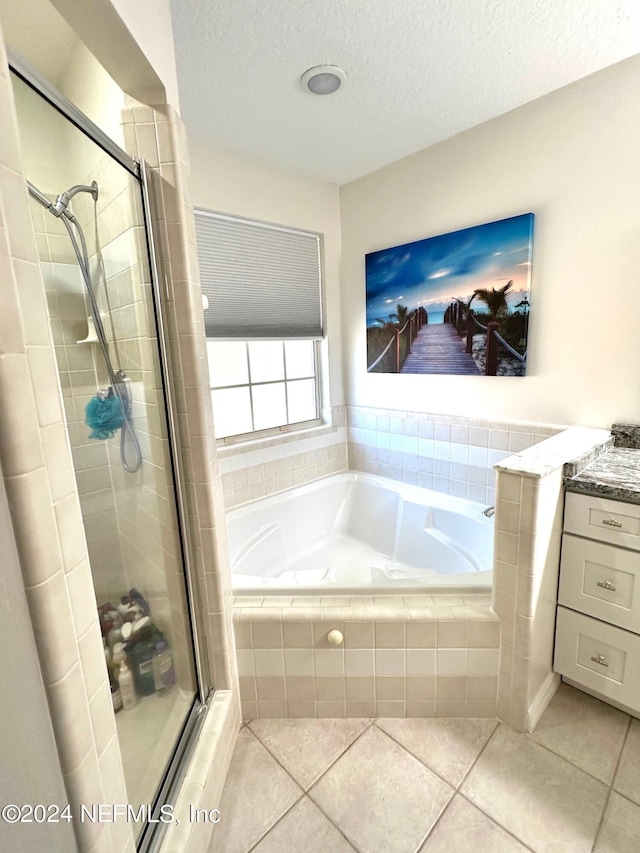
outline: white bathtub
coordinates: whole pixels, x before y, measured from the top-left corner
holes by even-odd
[[[481,513],[485,506],[369,474],[343,472],[231,510],[227,513],[228,532],[234,590],[246,594],[347,593],[406,591],[431,591],[455,588],[477,591],[490,590],[493,544],[493,523]]]

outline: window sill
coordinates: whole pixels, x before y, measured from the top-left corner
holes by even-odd
[[[337,432],[338,426],[334,424],[322,423],[322,424],[256,438],[250,438],[231,443],[221,440],[217,441],[217,450],[219,458],[225,458],[248,452],[261,450],[306,439],[313,438]]]

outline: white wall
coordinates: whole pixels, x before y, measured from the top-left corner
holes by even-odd
[[[268,222],[323,233],[324,242],[325,325],[328,331],[330,344],[323,360],[329,362],[330,395],[323,387],[323,406],[344,404],[342,374],[339,267],[340,259],[340,224],[339,195],[337,186],[312,178],[272,168],[238,154],[213,148],[191,140],[189,144],[191,167],[191,193],[194,206]]]
[[[345,359],[348,402],[357,405],[532,421],[608,427],[615,419],[638,419],[640,398],[640,340],[636,319],[640,314],[640,185],[638,81],[640,77],[640,56],[612,67],[341,188],[343,350]],[[535,212],[532,299],[528,373],[526,378],[487,378],[367,374],[365,356],[364,254],[379,249],[530,211]]]
[[[178,86],[170,4],[170,0],[110,0],[165,87],[167,102],[179,112]]]
[[[170,103],[175,109],[179,109],[177,80],[169,0],[58,0],[51,0],[52,4],[73,29],[81,40],[124,92],[146,104]]]

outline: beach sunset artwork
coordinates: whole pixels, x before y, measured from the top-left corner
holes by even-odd
[[[367,366],[368,372],[511,376],[525,376],[526,368],[534,214],[521,215],[370,253],[365,256],[366,282]]]

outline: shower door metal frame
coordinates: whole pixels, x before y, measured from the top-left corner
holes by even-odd
[[[173,479],[180,546],[183,565],[197,687],[193,703],[166,767],[155,801],[157,810],[161,804],[173,801],[193,750],[210,704],[214,689],[210,681],[211,670],[209,664],[202,614],[196,599],[198,589],[192,540],[188,525],[188,498],[179,436],[180,432],[173,390],[174,375],[171,369],[171,355],[166,334],[167,327],[165,301],[168,296],[168,285],[161,283],[158,266],[162,259],[159,253],[160,242],[156,239],[154,203],[157,193],[152,185],[156,177],[144,160],[131,157],[70,101],[27,63],[15,50],[8,48],[8,64],[11,71],[131,174],[138,181],[140,189],[159,356],[170,452],[169,456]],[[164,823],[152,824],[147,823],[137,841],[137,848],[140,853],[150,853],[157,848],[166,827]]]
[[[139,166],[144,218],[154,305],[158,337],[158,346],[161,363],[161,374],[164,388],[167,419],[169,423],[169,434],[177,510],[182,546],[188,604],[196,665],[195,669],[200,701],[205,704],[211,687],[205,677],[210,671],[204,632],[200,633],[200,615],[196,602],[197,584],[192,559],[192,542],[187,522],[188,518],[186,484],[182,463],[182,451],[178,439],[179,432],[172,385],[174,374],[172,370],[171,355],[168,345],[167,324],[163,299],[169,297],[166,281],[164,297],[160,282],[159,263],[163,260],[159,254],[160,244],[155,238],[152,199],[157,201],[158,193],[154,193],[151,183],[152,174],[147,163],[140,158]]]

